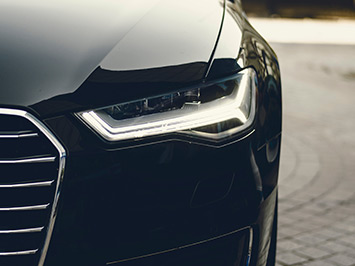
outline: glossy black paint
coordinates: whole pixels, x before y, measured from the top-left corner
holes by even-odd
[[[104,5],[99,1],[79,1],[63,3],[59,1],[45,3],[35,0],[24,2],[17,0],[2,2],[0,12],[0,34],[2,38],[0,45],[0,77],[2,88],[0,95],[0,104],[31,107],[41,115],[49,115],[78,108],[83,110],[88,102],[81,103],[82,93],[92,95],[110,97],[111,101],[121,101],[120,95],[139,87],[146,83],[170,83],[182,86],[190,82],[197,82],[203,79],[213,49],[215,44],[222,19],[223,3],[215,0],[203,1],[135,1],[131,3],[119,1],[109,1]],[[110,72],[113,76],[102,82],[101,77]],[[110,101],[98,99],[98,104]],[[95,105],[96,100],[90,104]],[[180,20],[183,13],[184,19]],[[116,83],[113,87],[109,84]]]
[[[132,3],[117,1],[77,1],[66,4],[62,1],[47,3],[33,0],[25,4],[12,0],[0,9],[0,35],[4,41],[0,42],[0,105],[27,109],[42,119],[64,145],[68,153],[64,182],[59,204],[58,216],[45,265],[101,265],[173,249],[173,251],[143,259],[132,260],[112,265],[175,265],[217,265],[221,266],[244,265],[247,251],[249,232],[242,230],[251,226],[254,230],[253,248],[251,265],[266,265],[272,229],[276,199],[281,135],[281,91],[280,74],[276,55],[259,34],[250,26],[238,3],[214,0],[180,1],[140,1]],[[207,82],[230,75],[247,67],[255,68],[258,76],[257,101],[257,116],[253,126],[244,132],[218,143],[212,143],[176,134],[118,143],[107,143],[84,125],[72,114],[75,112],[168,92]],[[223,238],[180,250],[176,248],[225,235]],[[222,250],[226,251],[225,261],[217,259]]]

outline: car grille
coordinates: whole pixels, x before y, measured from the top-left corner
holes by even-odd
[[[0,108],[0,265],[29,265],[43,265],[55,218],[56,209],[64,167],[65,157],[65,150],[45,126],[33,116],[24,111]]]

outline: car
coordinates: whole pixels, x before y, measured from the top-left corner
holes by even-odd
[[[271,266],[275,264],[277,225],[277,187],[281,139],[281,82],[277,56],[269,45],[250,24],[239,1],[205,0],[149,0],[126,1],[70,0],[2,0],[0,4],[0,169],[0,265],[41,266],[101,266],[105,265],[186,266],[209,265],[213,266],[262,265]]]

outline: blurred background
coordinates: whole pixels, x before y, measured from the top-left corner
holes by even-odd
[[[242,0],[245,11],[249,14],[255,16],[275,16],[288,17],[301,18],[305,17],[320,18],[326,18],[338,16],[345,17],[354,17],[355,13],[355,0]]]
[[[353,0],[242,0],[243,6],[252,24],[271,45],[278,55],[281,71],[283,91],[283,136],[279,190],[279,216],[277,265],[288,266],[355,266],[355,260],[355,4]]]

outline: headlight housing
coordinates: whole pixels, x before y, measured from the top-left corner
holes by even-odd
[[[119,141],[171,133],[179,133],[192,135],[198,137],[216,140],[223,139],[248,128],[252,123],[255,117],[256,101],[256,88],[257,80],[255,71],[252,69],[247,69],[227,78],[196,88],[139,100],[130,102],[122,103],[98,109],[81,112],[76,114],[83,121],[96,132],[108,141]]]

